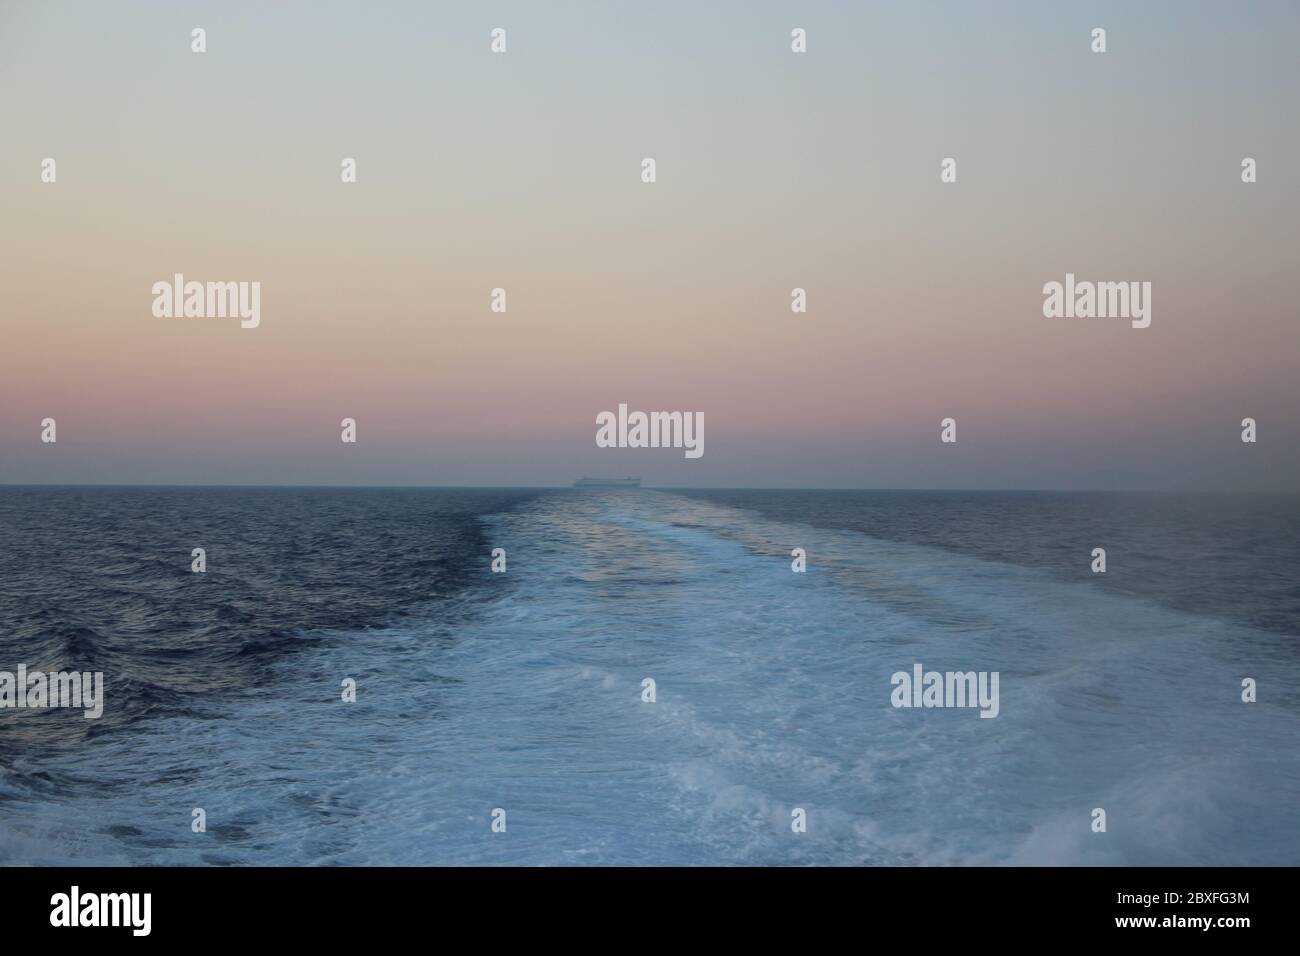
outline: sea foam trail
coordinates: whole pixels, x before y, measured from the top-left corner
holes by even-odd
[[[334,634],[284,661],[275,681],[236,696],[205,699],[196,716],[158,720],[132,733],[98,738],[48,771],[49,793],[9,800],[6,862],[77,862],[357,864],[958,864],[962,863],[1123,864],[1297,863],[1292,810],[1300,793],[1297,713],[1271,703],[1241,704],[1239,678],[1254,675],[1263,687],[1295,687],[1300,674],[1279,638],[1049,579],[1035,571],[843,532],[786,524],[721,506],[654,492],[547,495],[487,521],[489,542],[508,551],[507,575],[484,574],[483,586],[501,593],[397,628]],[[890,675],[918,662],[933,670],[1000,670],[1000,715],[980,720],[975,710],[899,710],[890,706]],[[789,551],[798,545],[810,553],[807,574],[791,573]],[[208,833],[189,833],[191,808],[207,810]],[[342,677],[358,683],[358,703],[338,702]],[[1108,833],[1090,832],[1092,808],[1107,809]],[[491,833],[491,811],[507,811],[507,833]],[[807,811],[807,833],[791,832],[791,810]],[[641,702],[642,679],[657,683],[657,703]]]

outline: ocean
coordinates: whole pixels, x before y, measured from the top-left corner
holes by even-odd
[[[1300,497],[1064,493],[5,487],[0,488],[0,669],[103,671],[104,717],[88,721],[79,710],[0,710],[0,863],[95,865],[949,865],[953,864],[1294,865],[1300,862]],[[1000,673],[1000,707],[994,720],[968,708],[895,708],[890,675],[925,669]],[[1107,573],[1091,573],[1092,548],[1107,549]],[[806,549],[807,573],[791,572],[792,548]],[[194,547],[206,549],[207,572],[190,571]],[[506,573],[490,571],[493,548],[506,550]],[[1257,681],[1257,702],[1241,701],[1245,677]],[[1105,809],[1106,832],[1093,832],[1093,809]],[[344,680],[356,681],[356,702],[342,701]]]

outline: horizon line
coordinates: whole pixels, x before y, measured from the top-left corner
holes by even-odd
[[[74,488],[129,489],[260,489],[405,490],[475,490],[542,491],[565,490],[590,494],[594,491],[620,491],[626,493],[641,491],[760,491],[914,493],[1124,494],[1239,495],[1271,495],[1287,497],[1300,496],[1300,490],[1271,489],[1155,488],[1146,487],[1082,488],[1058,487],[963,487],[831,486],[645,485],[634,488],[576,488],[571,484],[504,485],[488,484],[439,485],[435,484],[249,483],[230,482],[222,483],[184,482],[174,483],[123,482],[0,482],[0,489]]]

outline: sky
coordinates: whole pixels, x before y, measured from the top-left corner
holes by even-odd
[[[546,485],[586,475],[637,475],[653,486],[1296,490],[1300,485],[1300,312],[1297,307],[1300,5],[1288,3],[630,3],[0,3],[0,483]],[[1152,283],[1152,323],[1043,317],[1043,284],[1078,278]],[[219,318],[155,317],[151,286],[178,273],[197,281],[260,281],[260,326]],[[706,450],[597,448],[596,415],[618,407],[702,413]],[[957,159],[957,182],[939,182],[942,158]],[[1257,160],[1258,182],[1241,183],[1242,157]],[[340,182],[342,158],[356,158],[357,183]],[[340,442],[342,418],[357,420],[357,443]],[[1240,441],[1242,418],[1258,421],[1257,443]],[[957,420],[957,443],[939,442],[945,417]],[[206,29],[207,53],[190,52],[193,28]],[[1107,29],[1107,52],[1091,52],[1093,27]],[[794,287],[807,290],[808,312],[791,313]],[[790,51],[793,28],[807,30],[807,53]],[[507,312],[489,310],[492,289],[507,290]],[[656,159],[657,182],[641,182],[642,158]],[[57,420],[57,443],[40,441],[44,418]],[[490,52],[495,27],[506,29],[507,53]],[[43,158],[56,159],[57,182],[41,182]]]

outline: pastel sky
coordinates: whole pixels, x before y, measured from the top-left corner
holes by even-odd
[[[634,474],[662,486],[1290,489],[1300,488],[1300,184],[1300,5],[1288,3],[814,3],[696,2],[346,3],[0,2],[0,483],[566,484],[581,475]],[[618,407],[703,412],[706,454],[596,448],[594,416]],[[150,287],[180,271],[189,279],[262,282],[261,327],[247,331],[232,319],[154,317]],[[1151,281],[1153,322],[1044,318],[1042,285],[1070,272],[1083,279]],[[958,444],[940,444],[940,419],[958,420]],[[339,442],[341,418],[358,420],[358,444]],[[489,52],[491,28],[507,29],[508,54]],[[342,157],[357,158],[358,183],[340,183]],[[790,313],[791,288],[807,289],[808,313]],[[1239,441],[1245,416],[1259,421],[1258,444]],[[492,288],[508,290],[508,313],[489,311]],[[208,53],[189,52],[193,27],[207,30]],[[793,27],[807,29],[808,53],[789,51]],[[58,443],[39,441],[44,417],[58,420]],[[956,158],[958,182],[940,183],[939,163]],[[1089,51],[1094,26],[1107,29],[1107,53]],[[1245,156],[1258,160],[1258,183],[1240,182]],[[57,184],[41,183],[42,158],[57,160]],[[656,158],[658,182],[640,182],[645,156]]]

